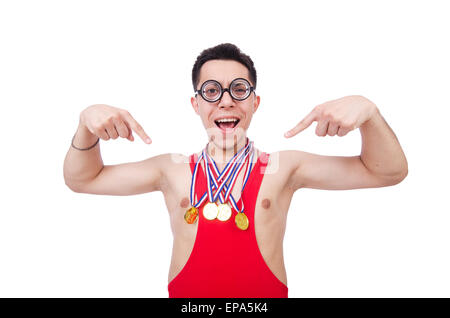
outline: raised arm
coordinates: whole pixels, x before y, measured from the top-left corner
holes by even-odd
[[[292,151],[284,152],[285,161],[292,169],[290,184],[295,190],[301,187],[332,190],[340,190],[389,186],[399,183],[407,176],[408,166],[406,158],[396,136],[381,115],[377,107],[369,100],[361,96],[349,96],[325,103],[317,106],[295,127],[285,134],[286,137],[292,137],[310,126],[314,120],[318,122],[316,132],[318,136],[331,135],[344,136],[353,129],[359,128],[362,136],[362,148],[360,156],[325,156],[299,151]]]
[[[151,143],[150,139],[143,129],[131,115],[125,110],[106,105],[92,105],[84,110],[80,115],[80,120],[78,128],[64,162],[64,179],[67,186],[75,192],[111,195],[128,195],[137,194],[159,190],[161,171],[161,165],[167,155],[160,155],[142,161],[115,165],[103,165],[100,149],[99,139],[107,140],[121,137],[133,141],[133,130],[147,143]]]

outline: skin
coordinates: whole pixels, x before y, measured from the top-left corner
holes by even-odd
[[[324,156],[295,150],[270,153],[270,159],[258,195],[255,208],[255,233],[259,249],[267,265],[280,281],[287,285],[287,280],[283,256],[283,243],[289,206],[295,192],[302,188],[337,190],[390,186],[401,182],[406,176],[408,171],[406,158],[395,135],[383,118],[375,104],[363,96],[354,95],[345,97],[318,105],[297,124],[285,134],[285,138],[291,138],[308,128],[313,122],[317,122],[316,132],[318,136],[343,136],[355,129],[359,129],[362,137],[361,155],[349,157],[335,156]],[[157,191],[162,191],[170,217],[170,222],[174,240],[168,279],[169,282],[178,274],[187,262],[195,242],[198,222],[191,225],[184,222],[184,213],[190,205],[189,198],[191,174],[187,156],[180,154],[163,154],[138,162],[105,166],[89,180],[75,182],[66,176],[66,184],[75,192],[112,195],[129,195]],[[208,103],[199,96],[191,97],[190,101],[193,109],[200,118],[209,139],[208,151],[221,170],[228,160],[245,144],[247,130],[260,104],[260,97],[253,93],[244,101],[234,101],[227,92],[217,103]],[[81,137],[74,138],[77,145],[90,145],[95,139],[94,134],[105,140],[121,137],[133,141],[132,131],[136,132],[144,142],[151,143],[144,130],[128,112],[114,108],[115,120],[104,121],[109,123],[106,130],[99,124],[96,130],[93,123],[106,116],[83,114],[78,133]],[[228,87],[232,80],[239,77],[249,79],[247,67],[237,62],[226,60],[212,60],[202,65],[198,87],[205,81],[211,79],[219,81],[223,87]],[[214,120],[223,115],[240,117],[239,125],[232,133],[224,134],[216,127]],[[232,193],[238,201],[242,186],[243,176],[241,172]],[[70,149],[65,164],[69,167],[70,152],[78,151]],[[99,152],[98,146],[87,152]],[[257,148],[255,159],[262,153]]]
[[[244,146],[246,141],[246,133],[251,122],[253,115],[258,109],[260,102],[260,97],[253,93],[245,101],[237,101],[233,100],[228,92],[225,92],[219,101],[212,103],[205,101],[199,94],[195,97],[191,97],[191,104],[195,112],[199,115],[208,137],[210,144],[209,152],[221,168],[226,164],[236,152]],[[225,88],[229,87],[231,81],[237,78],[245,78],[252,84],[249,78],[248,71],[245,66],[235,61],[212,60],[205,63],[201,68],[199,82],[196,89],[201,88],[201,84],[207,80],[213,79],[217,81]],[[214,119],[226,116],[238,117],[240,121],[233,133],[224,135],[216,125]]]

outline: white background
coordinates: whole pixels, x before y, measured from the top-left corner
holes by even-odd
[[[267,152],[295,149],[329,155],[358,155],[362,146],[358,129],[343,137],[315,136],[315,124],[293,139],[285,139],[282,134],[293,126],[318,104],[351,94],[360,94],[374,101],[400,141],[409,162],[409,175],[401,184],[392,187],[346,191],[298,190],[290,207],[284,247],[290,297],[450,297],[450,280],[448,179],[449,95],[449,12],[444,1],[183,1],[90,1],[1,1],[0,6],[0,92],[1,117],[0,297],[167,297],[167,280],[172,244],[168,215],[161,192],[126,197],[76,194],[63,183],[63,161],[78,123],[80,112],[89,105],[103,103],[129,110],[153,139],[152,145],[144,144],[136,135],[133,143],[123,139],[100,142],[104,165],[137,161],[162,153],[177,152],[188,155],[201,149],[206,142],[206,135],[199,118],[190,107],[192,64],[203,49],[225,42],[235,43],[254,60],[258,75],[257,92],[262,98],[248,134],[257,147]]]

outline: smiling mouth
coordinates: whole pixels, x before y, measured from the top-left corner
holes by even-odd
[[[225,131],[230,130],[234,128],[239,124],[240,120],[236,118],[231,118],[227,119],[220,119],[215,121],[216,126],[220,128],[221,130]]]

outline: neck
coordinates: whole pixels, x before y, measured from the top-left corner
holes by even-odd
[[[226,142],[224,139],[223,143],[218,145],[212,140],[208,143],[207,150],[208,153],[216,163],[220,170],[229,162],[236,153],[246,146],[247,138],[248,137],[244,136],[238,140],[235,136],[234,142]]]

